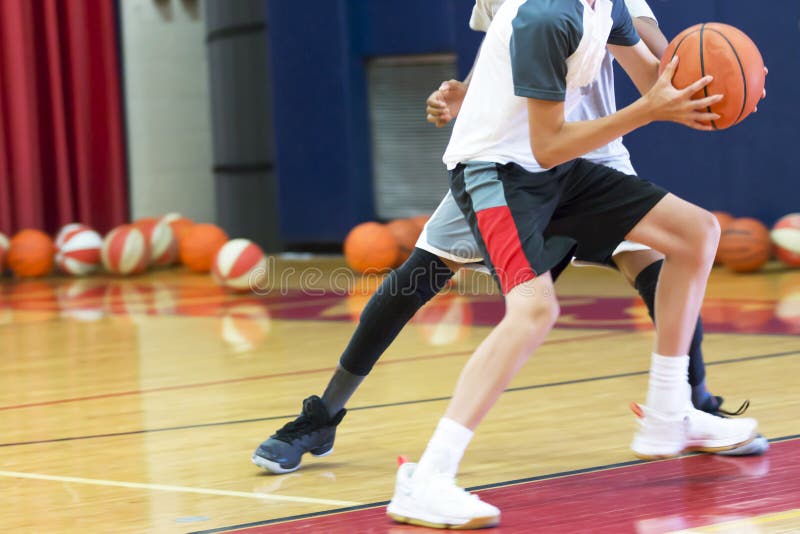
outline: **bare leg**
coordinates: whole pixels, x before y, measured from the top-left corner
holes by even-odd
[[[705,292],[707,279],[711,269],[720,233],[718,222],[712,214],[674,196],[669,194],[651,210],[629,234],[628,239],[645,244],[666,254],[658,285],[655,305],[657,321],[656,353],[666,356],[677,356],[687,354]]]
[[[445,415],[473,431],[496,401],[519,370],[543,341],[557,319],[559,308],[554,292],[552,279],[549,272],[533,280],[517,286],[506,295],[506,313],[500,323],[478,347],[462,371]]]
[[[445,415],[440,422],[421,459],[414,475],[418,479],[424,479],[436,473],[455,476],[461,458],[472,436],[472,432],[490,409],[522,366],[543,341],[557,319],[559,308],[554,292],[552,278],[548,272],[534,279],[514,287],[506,296],[506,312],[504,317],[491,333],[478,347],[462,371]]]

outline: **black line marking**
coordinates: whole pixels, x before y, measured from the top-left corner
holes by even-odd
[[[11,443],[0,443],[0,448],[5,447],[75,441],[89,439],[124,436],[159,432],[183,430],[212,427],[290,419],[297,417],[297,413],[293,414],[208,423],[204,423],[169,427],[137,430],[124,432],[77,436]],[[649,370],[621,373],[523,386],[512,388],[507,388],[504,392],[515,392],[539,389],[637,376],[647,375]],[[751,361],[777,358],[800,355],[800,350],[781,352],[735,358],[711,362],[705,362],[705,366],[723,365]],[[369,405],[350,408],[347,411],[359,411],[445,401],[450,400],[450,396],[428,398]]]
[[[259,521],[227,527],[222,527],[206,530],[190,532],[187,534],[211,534],[223,532],[234,532],[238,530],[255,527],[300,520],[323,516],[333,515],[374,508],[388,505],[390,501],[382,501],[356,506],[302,514],[267,520]]]
[[[747,80],[743,65],[736,49],[727,37],[721,32],[712,28],[708,31],[712,31],[720,35],[730,47],[739,65],[741,74],[744,91],[743,92],[744,96],[743,97],[742,107],[738,116],[734,124],[738,124],[740,121],[745,111],[748,96],[747,91]]]
[[[706,23],[702,23],[700,30],[700,44],[699,49],[700,57],[701,73],[701,77],[705,77],[706,74],[704,60],[704,36]],[[706,98],[709,96],[708,91],[708,87],[707,85],[703,87],[704,95]],[[718,130],[716,123],[712,119],[711,124],[714,130]],[[711,106],[707,106],[707,111],[712,114]]]
[[[644,460],[633,460],[629,461],[553,473],[487,484],[466,488],[469,491],[481,491],[546,480],[591,473],[649,463]],[[366,509],[374,508],[388,505],[388,500],[350,507],[340,508],[324,511],[314,512],[242,524],[199,531],[190,532],[189,534],[212,534],[224,532],[234,532],[235,530],[288,522],[323,516],[333,515]],[[769,439],[771,443],[788,441],[800,438],[800,434]]]

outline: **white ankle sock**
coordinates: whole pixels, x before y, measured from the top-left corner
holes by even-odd
[[[439,422],[435,431],[414,472],[414,479],[422,480],[436,473],[442,473],[455,477],[461,459],[474,433],[459,423],[444,416]]]
[[[687,404],[691,402],[690,393],[690,388],[688,384],[688,369],[689,359],[688,355],[680,356],[664,356],[654,353],[652,355],[649,377],[649,385],[646,404],[651,409],[668,414],[676,414],[686,410]]]

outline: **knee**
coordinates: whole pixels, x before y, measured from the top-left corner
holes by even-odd
[[[720,238],[721,231],[719,223],[716,217],[706,210],[701,210],[696,224],[695,233],[695,238],[697,245],[697,253],[699,258],[703,264],[713,264]]]
[[[549,329],[553,327],[559,317],[560,311],[560,306],[554,295],[536,295],[523,305],[507,310],[506,317],[512,321],[518,330],[528,332],[545,328]]]
[[[681,229],[681,233],[672,252],[666,255],[700,266],[709,266],[713,263],[720,237],[720,227],[717,219],[711,213],[705,210],[699,209],[690,222]]]

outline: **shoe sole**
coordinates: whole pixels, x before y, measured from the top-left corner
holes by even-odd
[[[438,523],[430,522],[401,515],[387,512],[388,516],[395,521],[401,523],[431,528],[455,530],[472,530],[493,527],[499,525],[499,517],[495,516],[482,517],[474,518],[463,524],[455,525],[444,523]]]
[[[715,453],[721,456],[759,456],[765,454],[769,449],[769,441],[763,436],[759,434],[754,440],[747,444],[737,448],[725,451],[722,451]]]
[[[287,468],[282,466],[278,463],[254,454],[251,459],[255,465],[274,474],[285,474],[293,472],[299,469],[301,465],[301,462],[293,466]],[[322,453],[317,454],[310,452],[311,455],[315,457],[324,457],[330,455],[333,451],[333,446],[330,449]]]
[[[756,437],[756,435],[746,440],[733,445],[717,446],[703,446],[701,445],[688,447],[677,453],[671,454],[664,454],[650,455],[639,453],[634,450],[634,455],[641,460],[652,461],[662,460],[675,458],[690,452],[711,453],[718,453],[728,451],[742,447],[751,443]]]

